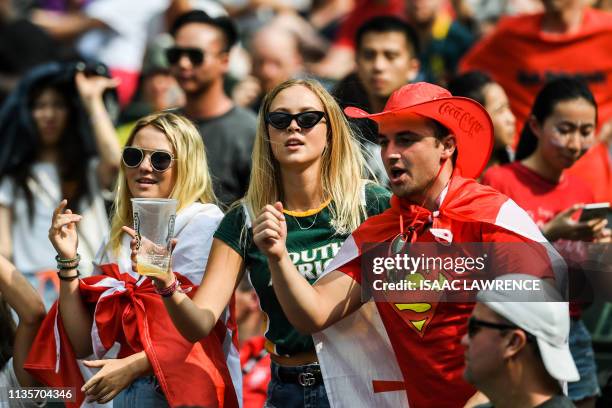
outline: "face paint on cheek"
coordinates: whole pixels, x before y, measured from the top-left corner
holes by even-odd
[[[585,152],[591,148],[593,146],[595,139],[594,137],[588,137],[590,138],[585,138],[581,139],[581,152]]]
[[[593,137],[586,138],[580,137],[579,149],[577,153],[570,153],[575,157],[575,161],[576,160],[581,157],[592,147],[593,143]],[[570,147],[570,141],[567,140],[563,141],[556,137],[551,137],[548,141],[549,144],[556,149],[561,152],[576,151]]]
[[[559,148],[563,148],[565,147],[565,143],[562,142],[559,138],[555,137],[551,137],[550,139],[549,137],[549,143],[553,146]]]

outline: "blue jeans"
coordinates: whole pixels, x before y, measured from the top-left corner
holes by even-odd
[[[268,387],[267,398],[264,408],[328,408],[330,407],[325,388],[323,383],[305,387],[298,384],[281,382],[278,373],[279,365],[273,362],[271,364],[271,372],[272,376]],[[304,372],[308,366],[299,366],[295,367],[282,367],[287,371],[298,373]]]
[[[578,370],[580,376],[580,380],[576,382],[568,382],[568,397],[574,401],[579,401],[586,398],[596,396],[600,394],[600,389],[598,384],[597,373],[593,350],[591,342],[591,337],[582,320],[575,320],[571,319],[569,343],[571,353]]]
[[[159,408],[169,408],[168,402],[160,388],[157,380],[155,376],[139,377],[129,386],[118,394],[113,400],[113,408],[132,408],[136,407]]]

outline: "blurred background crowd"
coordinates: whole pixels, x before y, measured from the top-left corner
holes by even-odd
[[[455,95],[474,98],[488,110],[494,125],[495,144],[490,166],[511,163],[520,149],[520,132],[532,119],[543,124],[551,112],[537,113],[533,104],[540,89],[550,79],[569,76],[585,82],[594,96],[596,136],[586,151],[561,163],[553,157],[523,155],[519,160],[531,157],[545,164],[539,178],[527,175],[528,189],[546,192],[558,189],[564,174],[571,174],[574,184],[553,204],[534,205],[530,214],[544,228],[554,220],[555,238],[593,239],[597,226],[579,236],[559,226],[574,214],[565,210],[578,202],[612,202],[612,13],[612,0],[37,0],[0,0],[0,254],[13,262],[50,304],[57,297],[58,283],[53,261],[55,252],[47,238],[51,213],[63,196],[84,217],[79,227],[82,258],[91,260],[109,230],[108,213],[123,146],[136,120],[150,113],[171,108],[194,121],[204,140],[216,195],[225,207],[244,196],[248,184],[257,113],[264,94],[289,78],[316,78],[336,97],[341,106],[357,106],[369,112],[381,112],[390,94],[408,82],[425,81],[445,86]],[[247,407],[263,405],[270,373],[262,336],[266,321],[254,291],[246,280],[237,288],[237,311],[242,355]],[[600,395],[600,404],[611,404],[609,377],[612,370],[612,319],[610,305],[595,303],[582,316],[593,337],[597,367],[597,383],[584,392],[583,399]],[[375,124],[365,119],[350,122],[378,180],[385,183],[386,177],[380,158]],[[484,181],[493,184],[506,176],[493,173]]]

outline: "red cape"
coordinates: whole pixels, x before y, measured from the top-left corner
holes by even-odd
[[[339,270],[354,279],[376,303],[375,308],[365,304],[359,311],[325,330],[316,337],[318,354],[328,395],[336,406],[366,406],[362,401],[367,399],[367,406],[403,406],[420,407],[438,406],[453,407],[462,406],[476,390],[462,379],[463,368],[463,350],[458,343],[466,328],[466,322],[473,304],[469,303],[441,301],[433,296],[414,297],[406,290],[406,300],[385,298],[385,293],[376,299],[370,279],[372,270],[369,260],[363,258],[371,247],[369,243],[389,242],[400,233],[400,218],[405,233],[411,225],[419,236],[416,242],[427,243],[432,235],[440,244],[451,243],[458,244],[480,242],[495,244],[510,243],[495,247],[493,273],[504,274],[522,270],[544,278],[556,277],[557,272],[552,255],[547,252],[548,244],[528,215],[506,196],[491,188],[460,176],[454,173],[437,212],[433,212],[393,196],[389,210],[380,215],[369,217],[344,244],[326,271]],[[432,270],[428,278],[435,280],[442,275],[445,280],[464,279],[455,272]],[[426,226],[431,226],[427,235],[421,232]],[[513,247],[520,258],[513,258]],[[353,389],[359,389],[358,400]],[[478,280],[487,275],[475,275]],[[342,373],[335,367],[343,367]],[[396,391],[405,391],[402,396]]]
[[[509,198],[490,187],[481,185],[472,179],[466,179],[455,173],[452,177],[445,197],[439,208],[439,215],[433,218],[433,228],[441,228],[445,223],[445,219],[451,219],[463,221],[474,221],[494,224],[500,208]],[[352,234],[358,247],[364,242],[386,242],[394,238],[400,231],[399,223],[401,213],[404,223],[404,231],[407,231],[414,217],[421,220],[416,222],[417,231],[431,215],[431,211],[417,205],[408,203],[393,194],[391,201],[391,208],[381,214],[369,218]]]
[[[109,350],[117,340],[121,345],[118,359],[144,350],[170,406],[238,407],[238,401],[226,363],[223,346],[228,325],[235,327],[234,321],[228,321],[227,326],[219,321],[210,335],[194,344],[184,339],[176,329],[166,311],[160,296],[155,293],[151,280],[146,279],[138,286],[136,280],[128,274],[120,274],[115,263],[100,266],[104,274],[81,279],[79,288],[85,305],[96,308],[95,323],[104,349]],[[84,380],[77,363],[76,357],[62,323],[62,319],[56,302],[40,328],[24,367],[41,382],[51,387],[76,387],[76,402],[65,404],[69,407],[80,407],[85,397],[81,390]],[[125,290],[114,290],[104,282],[110,277],[123,283]],[[188,295],[193,296],[196,286],[177,273],[183,289],[192,288]]]

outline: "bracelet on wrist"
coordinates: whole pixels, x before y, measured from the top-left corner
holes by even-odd
[[[77,254],[75,258],[62,258],[58,255],[54,258],[57,262],[57,269],[62,270],[66,270],[73,269],[77,268],[80,262],[81,258],[79,254]]]
[[[65,276],[61,275],[60,271],[57,272],[58,278],[63,281],[72,281],[80,277],[80,273],[77,269],[77,271],[76,275],[70,276]]]
[[[72,258],[63,258],[58,255],[55,256],[55,260],[58,262],[67,263],[76,262],[80,261],[80,256],[77,252],[76,257]]]
[[[180,288],[180,284],[179,280],[175,277],[174,281],[167,287],[165,288],[159,288],[154,285],[155,289],[155,292],[163,297],[170,297],[177,291],[181,291]]]
[[[62,264],[58,263],[57,265],[57,269],[60,270],[68,270],[77,269],[79,265],[79,263],[69,264]]]

